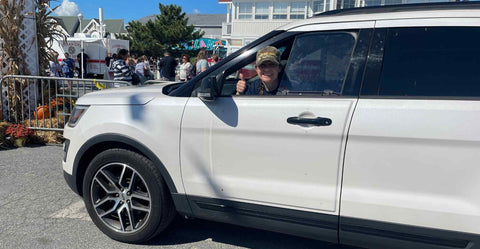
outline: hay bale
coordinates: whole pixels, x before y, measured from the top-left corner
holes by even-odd
[[[55,131],[48,131],[36,130],[33,136],[31,137],[29,142],[35,144],[47,144],[45,143],[52,144],[59,144],[63,143],[65,139],[63,137],[61,132]]]
[[[60,118],[54,117],[52,118],[48,118],[44,120],[42,119],[37,120],[33,119],[30,119],[25,121],[25,125],[30,126],[28,127],[47,128],[63,128],[67,120],[64,121],[63,118]]]
[[[35,130],[34,135],[30,138],[29,142],[35,144],[44,144],[46,143],[59,144],[63,143],[64,139],[61,131],[51,131]],[[43,120],[38,120],[31,119],[24,122],[27,126],[31,127],[46,128],[63,128],[65,124],[66,120],[64,122],[63,118],[57,119],[55,116],[54,118],[50,118]]]

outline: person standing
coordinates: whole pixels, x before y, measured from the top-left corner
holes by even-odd
[[[177,65],[177,61],[173,58],[171,57],[169,52],[167,51],[166,51],[160,63],[161,76],[162,76],[164,80],[173,81],[175,81],[175,70]]]
[[[180,70],[179,75],[180,81],[186,81],[192,78],[191,74],[191,70],[193,66],[191,64],[189,61],[190,59],[188,55],[187,54],[183,54],[182,57],[182,63],[180,66]]]
[[[74,76],[75,65],[75,61],[69,57],[69,53],[64,53],[64,57],[65,57],[62,61],[61,65],[62,69],[63,76],[66,78],[73,78]],[[72,83],[70,80],[66,80],[67,84],[67,88],[64,90],[69,91],[73,90],[72,89],[71,87]]]
[[[53,52],[52,54],[53,60],[51,61],[49,61],[50,75],[50,76],[55,77],[61,77],[62,68],[58,61],[58,56],[59,56],[58,52]]]
[[[105,64],[107,67],[108,69],[110,66],[110,62],[112,58],[111,53],[107,53],[107,56],[105,58]]]
[[[133,84],[135,83],[132,80],[132,75],[135,73],[127,66],[126,61],[128,57],[128,51],[125,49],[120,49],[118,53],[118,59],[113,62],[112,66],[112,70],[114,74],[114,80],[125,81],[129,82]]]
[[[87,74],[87,64],[89,57],[86,53],[80,53],[77,56],[77,60],[79,64],[79,68],[78,70],[79,74],[78,77],[81,78],[86,78]],[[83,54],[83,56],[81,55]]]
[[[142,84],[146,81],[152,79],[149,65],[146,61],[147,56],[142,56],[137,59],[137,63],[135,67],[135,73],[139,76],[140,80],[141,85]]]
[[[211,67],[216,64],[219,60],[219,59],[218,55],[214,54],[213,56],[212,54],[211,60],[212,60],[209,64],[210,68]]]
[[[206,51],[204,50],[200,50],[197,56],[196,67],[196,73],[197,75],[204,71],[208,69],[208,63],[206,55]]]
[[[75,64],[74,60],[69,57],[69,53],[65,53],[64,55],[65,57],[62,61],[62,72],[66,78],[73,78],[74,74]]]

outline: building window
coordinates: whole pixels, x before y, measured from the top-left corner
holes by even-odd
[[[384,0],[384,5],[389,5],[402,4],[402,0]]]
[[[330,9],[330,0],[325,0],[321,1],[314,1],[313,4],[313,11],[314,13],[318,13],[322,12],[327,11]]]
[[[305,19],[305,2],[292,2],[291,4],[290,19]]]
[[[252,3],[239,3],[238,19],[252,19]]]
[[[255,3],[255,19],[268,19],[269,17],[269,3],[267,2],[257,2],[259,3]]]
[[[382,5],[382,1],[380,0],[365,0],[365,7],[372,6],[378,6]]]
[[[287,19],[287,3],[285,2],[274,2],[273,7],[273,19]]]
[[[355,0],[343,0],[342,3],[342,8],[354,8],[355,6]]]

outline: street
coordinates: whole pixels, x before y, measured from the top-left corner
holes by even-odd
[[[173,248],[204,249],[217,248],[296,248],[335,249],[339,247],[317,241],[253,229],[201,220],[189,220],[177,219],[171,227],[165,232],[145,245],[131,245],[118,242],[111,239],[99,231],[87,215],[82,199],[69,189],[64,180],[61,166],[62,146],[48,145],[47,146],[29,147],[7,150],[0,150],[0,248]]]

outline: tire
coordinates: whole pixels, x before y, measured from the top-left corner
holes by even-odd
[[[98,154],[91,162],[87,168],[83,183],[84,202],[91,218],[98,228],[108,236],[115,240],[130,243],[139,243],[147,241],[166,229],[176,215],[172,199],[164,181],[155,165],[145,157],[137,153],[123,149],[111,149]]]

